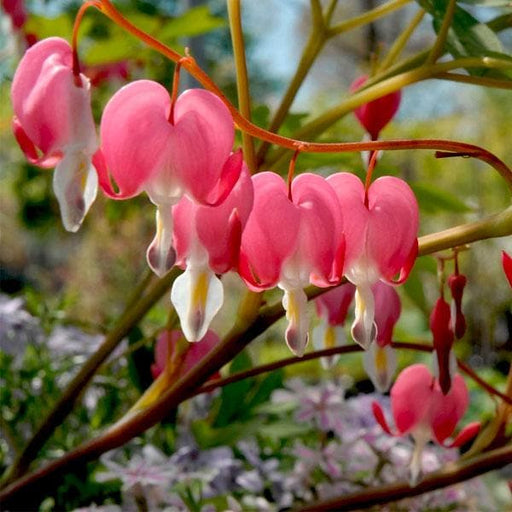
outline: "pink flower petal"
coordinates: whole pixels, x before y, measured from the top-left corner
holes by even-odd
[[[224,273],[237,264],[241,241],[242,231],[247,222],[252,209],[254,197],[253,184],[248,170],[245,164],[242,172],[238,181],[222,204],[216,207],[198,206],[196,217],[196,228],[198,237],[201,243],[208,251],[210,267],[217,273]],[[236,216],[232,215],[236,210]]]
[[[169,138],[173,129],[168,120],[170,105],[170,98],[166,89],[159,84],[148,80],[139,80],[123,87],[108,102],[103,113],[100,130],[102,150],[106,166],[120,191],[115,194],[117,198],[126,198],[134,196],[141,192],[149,180],[158,172],[165,172],[164,166],[169,153]],[[105,186],[106,180],[102,178],[101,183]]]
[[[33,149],[28,151],[31,161],[35,161],[35,147],[43,153],[40,162],[41,166],[49,166],[50,158],[61,157],[67,146],[72,145],[80,148],[92,154],[96,147],[96,139],[94,123],[90,106],[90,89],[88,80],[80,74],[80,87],[76,84],[72,69],[72,51],[70,45],[64,39],[53,37],[39,42],[27,50],[15,73],[11,89],[11,96],[15,118],[15,133],[25,152],[28,148],[27,141],[31,141]],[[18,128],[22,126],[23,136]]]
[[[364,205],[364,186],[360,179],[354,174],[344,172],[331,175],[327,178],[327,182],[333,187],[338,198],[342,212],[343,218],[343,227],[346,245],[345,250],[345,269],[349,268],[364,254],[365,246],[366,233],[368,222],[368,211]]]
[[[155,345],[155,362],[151,367],[152,374],[154,379],[162,373],[167,363],[169,350],[171,350],[171,356],[174,351],[179,339],[184,338],[183,333],[179,330],[174,330],[170,331],[166,330],[160,334]],[[190,344],[187,351],[178,376],[180,377],[186,374],[195,366],[221,341],[215,332],[209,330],[203,338],[197,343]]]
[[[429,421],[430,404],[432,399],[434,379],[432,375],[427,367],[422,364],[415,364],[408,367],[401,372],[395,382],[391,390],[391,398],[393,415],[397,427],[400,433],[404,434],[409,432],[417,426]]]
[[[415,197],[411,189],[404,181],[394,177],[386,176],[377,180],[371,184],[368,192],[370,219],[368,224],[367,245],[367,253],[370,259],[377,264],[382,277],[389,281],[409,263],[411,252],[415,250],[418,230],[418,205]]]
[[[459,447],[467,443],[476,437],[481,428],[481,422],[471,422],[463,428],[452,442],[447,445],[448,449],[449,448]]]
[[[326,319],[330,325],[344,325],[349,308],[355,293],[355,286],[351,283],[346,283],[324,293],[315,299],[315,303],[318,315]]]
[[[242,236],[239,271],[240,275],[252,290],[261,290],[273,287],[279,282],[283,261],[295,252],[297,245],[297,237],[300,225],[300,213],[288,198],[286,185],[279,175],[269,172],[263,172],[253,176],[254,194],[254,201],[253,208]]]
[[[317,175],[306,173],[298,176],[292,183],[292,193],[293,203],[300,209],[300,227],[297,251],[297,258],[305,268],[309,271],[311,283],[317,286],[324,287],[338,283],[342,276],[344,253],[344,244],[342,215],[335,192],[325,179]]]
[[[227,193],[238,179],[242,163],[241,156],[237,157],[225,169],[225,164],[231,152],[234,140],[234,123],[230,112],[221,100],[211,92],[201,89],[193,89],[184,92],[178,99],[175,108],[175,129],[170,143],[173,147],[172,156],[172,163],[178,177],[195,199],[200,202],[210,203],[221,202],[222,193],[226,194],[226,190],[222,188],[216,197],[212,197],[212,191],[218,186],[218,182],[228,181]]]
[[[384,414],[382,407],[378,402],[374,401],[372,404],[372,410],[375,418],[385,432],[390,435],[398,435],[393,433],[388,425],[387,421]]]
[[[393,287],[382,282],[377,282],[372,288],[375,300],[375,322],[377,326],[377,343],[382,347],[391,343],[393,330],[394,326],[400,317],[401,309],[400,297]]]
[[[459,375],[455,375],[449,394],[443,395],[439,386],[436,386],[436,391],[435,396],[432,400],[430,415],[433,434],[438,443],[442,444],[444,440],[452,434],[457,424],[464,414],[469,404],[469,394],[464,379]]]

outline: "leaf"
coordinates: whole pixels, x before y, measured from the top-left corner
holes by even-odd
[[[428,311],[428,305],[425,294],[423,286],[423,282],[422,277],[417,270],[413,270],[410,274],[408,278],[403,284],[402,286],[405,293],[411,300],[421,311],[426,312]]]
[[[214,16],[210,12],[208,6],[198,6],[190,9],[181,16],[167,20],[162,30],[158,31],[158,37],[162,40],[166,40],[181,37],[190,37],[200,35],[221,27],[225,26],[225,19]]]
[[[452,212],[455,213],[465,213],[472,210],[462,201],[454,195],[442,189],[428,183],[422,182],[416,182],[410,184],[418,201],[420,208],[423,212],[430,213]]]
[[[313,429],[312,424],[288,421],[283,420],[259,426],[258,434],[273,440],[277,440],[296,437],[296,436],[305,434]]]
[[[292,411],[296,408],[297,404],[292,401],[284,401],[282,402],[269,402],[259,405],[255,408],[253,412],[257,414],[283,415]]]
[[[446,43],[446,49],[454,58],[471,57],[491,57],[507,60],[511,57],[503,52],[502,44],[496,34],[485,24],[480,22],[460,6],[456,6],[451,28],[448,33]],[[442,25],[446,9],[447,0],[418,0],[421,6],[433,16],[433,25],[437,34]],[[468,73],[478,76],[484,75],[499,78],[510,78],[509,74],[496,70],[492,70],[485,68],[468,68]]]
[[[216,427],[222,427],[228,425],[236,419],[242,418],[248,409],[244,404],[244,400],[247,396],[253,385],[254,379],[246,379],[241,381],[230,384],[222,388],[221,397],[221,403],[214,425]],[[233,361],[230,366],[229,375],[252,368],[252,362],[247,352],[243,350]]]
[[[254,435],[259,432],[262,427],[262,419],[255,418],[245,422],[234,422],[219,428],[213,428],[206,420],[200,420],[194,421],[191,425],[191,429],[200,448],[204,449],[226,445],[231,446],[235,445],[238,440],[244,437]]]
[[[252,396],[248,402],[247,408],[251,410],[255,407],[269,400],[271,395],[274,390],[283,387],[283,370],[279,370],[270,373],[258,383],[256,391]]]

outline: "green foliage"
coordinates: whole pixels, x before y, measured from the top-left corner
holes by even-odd
[[[456,6],[452,24],[446,42],[446,48],[454,58],[473,57],[490,57],[512,62],[512,57],[504,52],[502,44],[496,34],[486,24],[479,21],[460,6]],[[433,25],[436,32],[438,32],[443,23],[447,2],[443,0],[419,0],[420,5],[433,16]],[[508,79],[512,78],[511,72],[476,68],[467,68],[468,73],[478,76],[490,76],[503,79]]]
[[[432,214],[455,213],[466,213],[472,210],[459,197],[446,190],[426,182],[411,182],[409,184],[413,190],[417,199],[422,212]]]

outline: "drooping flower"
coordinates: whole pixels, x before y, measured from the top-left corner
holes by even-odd
[[[68,231],[77,232],[96,195],[98,179],[92,161],[98,145],[90,103],[90,81],[82,74],[74,74],[73,69],[73,55],[72,48],[64,39],[53,37],[39,42],[27,50],[15,73],[11,90],[11,95],[14,113],[13,124],[14,135],[26,157],[32,164],[46,168],[56,167],[53,176],[53,187],[59,203],[64,226]]]
[[[171,293],[171,299],[180,318],[183,331],[188,341],[198,341],[204,336],[211,321],[223,304],[223,286],[216,274],[223,274],[232,269],[237,268],[242,234],[253,205],[253,185],[247,168],[244,164],[239,180],[225,200],[218,206],[203,206],[183,197],[173,209],[174,225],[174,241],[177,257],[176,264],[187,270],[175,280]]]
[[[401,91],[396,91],[369,102],[358,107],[353,111],[356,117],[369,134],[372,140],[378,139],[379,133],[391,120],[395,115],[399,107],[401,99]],[[368,80],[368,76],[364,75],[354,81],[350,87],[350,91],[354,92],[361,88]]]
[[[254,205],[242,237],[239,273],[251,290],[260,291],[277,286],[284,290],[283,303],[289,323],[286,333],[286,342],[294,354],[302,355],[308,342],[309,319],[307,309],[307,298],[303,288],[309,284],[325,287],[340,283],[342,273],[344,250],[344,240],[342,232],[342,216],[336,195],[324,178],[308,173],[302,174],[293,180],[289,195],[286,185],[281,177],[271,172],[264,172],[253,176],[254,192]]]
[[[215,94],[201,89],[191,89],[181,94],[173,105],[166,89],[158,83],[147,80],[139,80],[124,86],[110,100],[104,110],[101,122],[102,165],[99,171],[100,185],[108,196],[119,199],[126,199],[145,191],[157,208],[156,220],[157,228],[156,236],[146,252],[149,266],[160,276],[166,273],[174,264],[175,254],[172,244],[172,207],[185,193],[196,202],[207,205],[218,205],[225,199],[239,178],[243,162],[241,152],[231,153],[234,140],[234,122],[227,108]],[[117,192],[113,187],[111,179],[117,184]]]
[[[314,345],[317,350],[325,349],[343,345],[346,339],[345,332],[343,327],[348,313],[348,310],[355,294],[355,286],[351,283],[346,283],[324,293],[315,299],[316,311],[321,320],[319,324],[312,330],[312,340]],[[339,359],[339,355],[332,356],[321,358],[321,363],[326,369],[334,366]]]
[[[160,335],[157,340],[155,347],[155,361],[151,366],[151,372],[155,380],[164,370],[168,362],[172,360],[173,355],[180,338],[183,338],[183,333],[179,330],[165,330]],[[209,330],[201,340],[202,342],[193,344],[188,347],[183,360],[175,377],[178,379],[187,373],[196,365],[221,341],[215,332]],[[211,377],[217,377],[218,373]]]
[[[385,432],[390,435],[401,436],[411,433],[416,445],[410,464],[411,480],[411,485],[415,485],[421,472],[421,453],[427,442],[431,440],[446,447],[458,447],[473,438],[479,430],[480,423],[469,423],[451,443],[445,441],[452,435],[458,422],[463,416],[469,404],[469,394],[463,378],[459,375],[455,375],[452,387],[448,394],[443,394],[438,381],[432,375],[429,369],[424,364],[413,364],[401,372],[391,390],[391,408],[397,432],[393,434],[386,420],[381,405],[374,401],[372,405],[375,417]]]
[[[400,284],[406,279],[414,263],[417,254],[418,204],[410,187],[401,179],[389,176],[381,177],[371,184],[366,195],[363,184],[357,176],[349,173],[337,173],[326,179],[335,191],[340,203],[343,215],[346,246],[345,265],[345,274],[348,280],[356,285],[356,311],[355,320],[352,326],[352,338],[366,349],[377,337],[377,330],[374,319],[375,313],[375,302],[371,287],[380,280],[392,284]]]
[[[375,300],[375,322],[377,330],[377,336],[375,342],[371,343],[369,348],[363,356],[363,365],[372,382],[377,390],[383,393],[387,391],[391,385],[397,366],[396,355],[394,350],[391,345],[393,329],[400,316],[401,310],[401,305],[399,296],[395,289],[391,286],[379,281],[371,287]]]

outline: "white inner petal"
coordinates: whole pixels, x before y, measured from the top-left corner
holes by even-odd
[[[172,267],[175,263],[176,255],[173,245],[172,236],[173,230],[172,203],[157,205],[156,218],[156,233],[154,238],[148,248],[146,253],[147,261],[150,267],[159,277],[163,277]]]
[[[211,271],[203,257],[197,260],[191,258],[187,263],[187,267],[184,273],[175,280],[171,292],[171,300],[180,319],[182,330],[188,341],[193,342],[201,340],[205,335],[211,322],[220,309],[223,303],[223,286],[221,280]]]
[[[292,352],[298,356],[303,355],[309,339],[309,313],[307,307],[307,297],[303,289],[285,289],[282,301],[283,306],[286,312],[286,317],[289,323],[285,335],[287,344]]]
[[[59,203],[62,221],[66,230],[72,232],[76,232],[80,227],[85,216],[95,199],[98,186],[98,180],[96,171],[91,162],[91,157],[80,151],[66,151],[64,156],[55,169],[53,176],[53,189]]]

